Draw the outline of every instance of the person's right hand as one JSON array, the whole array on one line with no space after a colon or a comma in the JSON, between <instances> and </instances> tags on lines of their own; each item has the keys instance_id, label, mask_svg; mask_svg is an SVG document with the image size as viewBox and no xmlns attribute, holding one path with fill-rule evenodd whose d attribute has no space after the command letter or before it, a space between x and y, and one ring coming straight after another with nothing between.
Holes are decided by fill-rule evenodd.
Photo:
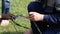
<instances>
[{"instance_id":1,"label":"person's right hand","mask_svg":"<svg viewBox=\"0 0 60 34\"><path fill-rule=\"evenodd\" d=\"M35 21L43 21L44 17L44 15L36 12L29 12L29 16L30 20Z\"/></svg>"},{"instance_id":2,"label":"person's right hand","mask_svg":"<svg viewBox=\"0 0 60 34\"><path fill-rule=\"evenodd\" d=\"M8 26L9 22L9 20L3 20L0 22L0 26ZM0 15L0 20L2 17L2 15Z\"/></svg>"},{"instance_id":3,"label":"person's right hand","mask_svg":"<svg viewBox=\"0 0 60 34\"><path fill-rule=\"evenodd\" d=\"M2 20L0 24L2 26L8 26L10 20Z\"/></svg>"}]
</instances>

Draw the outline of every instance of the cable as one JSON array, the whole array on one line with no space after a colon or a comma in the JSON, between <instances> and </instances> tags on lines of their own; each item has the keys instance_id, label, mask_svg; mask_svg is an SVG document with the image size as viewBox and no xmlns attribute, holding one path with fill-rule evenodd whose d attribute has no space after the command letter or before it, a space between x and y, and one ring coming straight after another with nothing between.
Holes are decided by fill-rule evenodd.
<instances>
[{"instance_id":1,"label":"cable","mask_svg":"<svg viewBox=\"0 0 60 34\"><path fill-rule=\"evenodd\" d=\"M17 23L12 19L11 19L14 24L21 27L28 29L30 29L30 28L23 26Z\"/></svg>"},{"instance_id":2,"label":"cable","mask_svg":"<svg viewBox=\"0 0 60 34\"><path fill-rule=\"evenodd\" d=\"M41 30L39 28L35 22L33 22L39 33L42 34ZM29 18L21 15L18 15L18 16L26 18L30 20ZM20 25L20 26L25 28L28 29L28 28ZM17 22L15 22L12 20L15 24ZM17 25L19 25L18 23Z\"/></svg>"},{"instance_id":3,"label":"cable","mask_svg":"<svg viewBox=\"0 0 60 34\"><path fill-rule=\"evenodd\" d=\"M35 22L33 22L39 33L42 34L41 30L39 28Z\"/></svg>"}]
</instances>

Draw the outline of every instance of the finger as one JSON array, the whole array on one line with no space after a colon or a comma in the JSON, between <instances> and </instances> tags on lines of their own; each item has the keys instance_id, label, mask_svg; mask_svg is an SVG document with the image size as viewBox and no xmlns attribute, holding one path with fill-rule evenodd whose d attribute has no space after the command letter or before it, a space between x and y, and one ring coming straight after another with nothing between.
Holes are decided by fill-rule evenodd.
<instances>
[{"instance_id":1,"label":"finger","mask_svg":"<svg viewBox=\"0 0 60 34\"><path fill-rule=\"evenodd\" d=\"M29 19L32 21L34 21L34 19L32 18Z\"/></svg>"},{"instance_id":2,"label":"finger","mask_svg":"<svg viewBox=\"0 0 60 34\"><path fill-rule=\"evenodd\" d=\"M29 16L33 15L34 14L29 14Z\"/></svg>"},{"instance_id":3,"label":"finger","mask_svg":"<svg viewBox=\"0 0 60 34\"><path fill-rule=\"evenodd\" d=\"M35 21L34 17L31 17L30 20Z\"/></svg>"},{"instance_id":4,"label":"finger","mask_svg":"<svg viewBox=\"0 0 60 34\"><path fill-rule=\"evenodd\" d=\"M29 12L29 14L33 14L37 12Z\"/></svg>"},{"instance_id":5,"label":"finger","mask_svg":"<svg viewBox=\"0 0 60 34\"><path fill-rule=\"evenodd\" d=\"M30 14L29 17L30 18L34 17L34 15Z\"/></svg>"}]
</instances>

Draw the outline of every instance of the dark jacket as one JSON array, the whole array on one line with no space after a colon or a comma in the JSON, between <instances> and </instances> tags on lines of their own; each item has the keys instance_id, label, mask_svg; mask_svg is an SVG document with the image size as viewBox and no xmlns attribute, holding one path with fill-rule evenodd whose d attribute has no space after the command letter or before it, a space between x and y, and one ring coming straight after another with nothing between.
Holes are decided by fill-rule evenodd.
<instances>
[{"instance_id":1,"label":"dark jacket","mask_svg":"<svg viewBox=\"0 0 60 34\"><path fill-rule=\"evenodd\" d=\"M54 7L48 6L43 9L42 7L44 6L39 2L31 2L28 6L28 12L31 12L32 11L40 13L45 15L44 18L43 22L40 21L36 22L36 23L43 34L60 34L60 16L59 12L57 13ZM36 28L33 22L31 20L31 26L34 34L39 34L39 33Z\"/></svg>"}]
</instances>

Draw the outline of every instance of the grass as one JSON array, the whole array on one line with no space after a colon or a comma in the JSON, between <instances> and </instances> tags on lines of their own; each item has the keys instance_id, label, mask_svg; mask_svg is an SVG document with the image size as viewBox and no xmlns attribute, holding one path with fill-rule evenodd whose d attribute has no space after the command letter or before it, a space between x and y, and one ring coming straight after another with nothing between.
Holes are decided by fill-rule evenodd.
<instances>
[{"instance_id":1,"label":"grass","mask_svg":"<svg viewBox=\"0 0 60 34\"><path fill-rule=\"evenodd\" d=\"M11 8L10 6L11 10L10 9L11 13L15 15L20 14L24 16L27 16L28 14L27 7L29 3L30 2L35 0L11 0ZM15 24L15 26L17 30L17 33L14 27L14 25L11 20L9 25L4 27L2 26L0 26L0 34L22 34L27 31L29 30L27 29L26 29L22 27L16 26ZM25 26L29 28L30 28L30 21L28 19L20 17L21 18L17 18L15 21L19 24L23 26ZM1 6L2 8L1 4L1 0L0 1L0 15L1 13Z\"/></svg>"}]
</instances>

